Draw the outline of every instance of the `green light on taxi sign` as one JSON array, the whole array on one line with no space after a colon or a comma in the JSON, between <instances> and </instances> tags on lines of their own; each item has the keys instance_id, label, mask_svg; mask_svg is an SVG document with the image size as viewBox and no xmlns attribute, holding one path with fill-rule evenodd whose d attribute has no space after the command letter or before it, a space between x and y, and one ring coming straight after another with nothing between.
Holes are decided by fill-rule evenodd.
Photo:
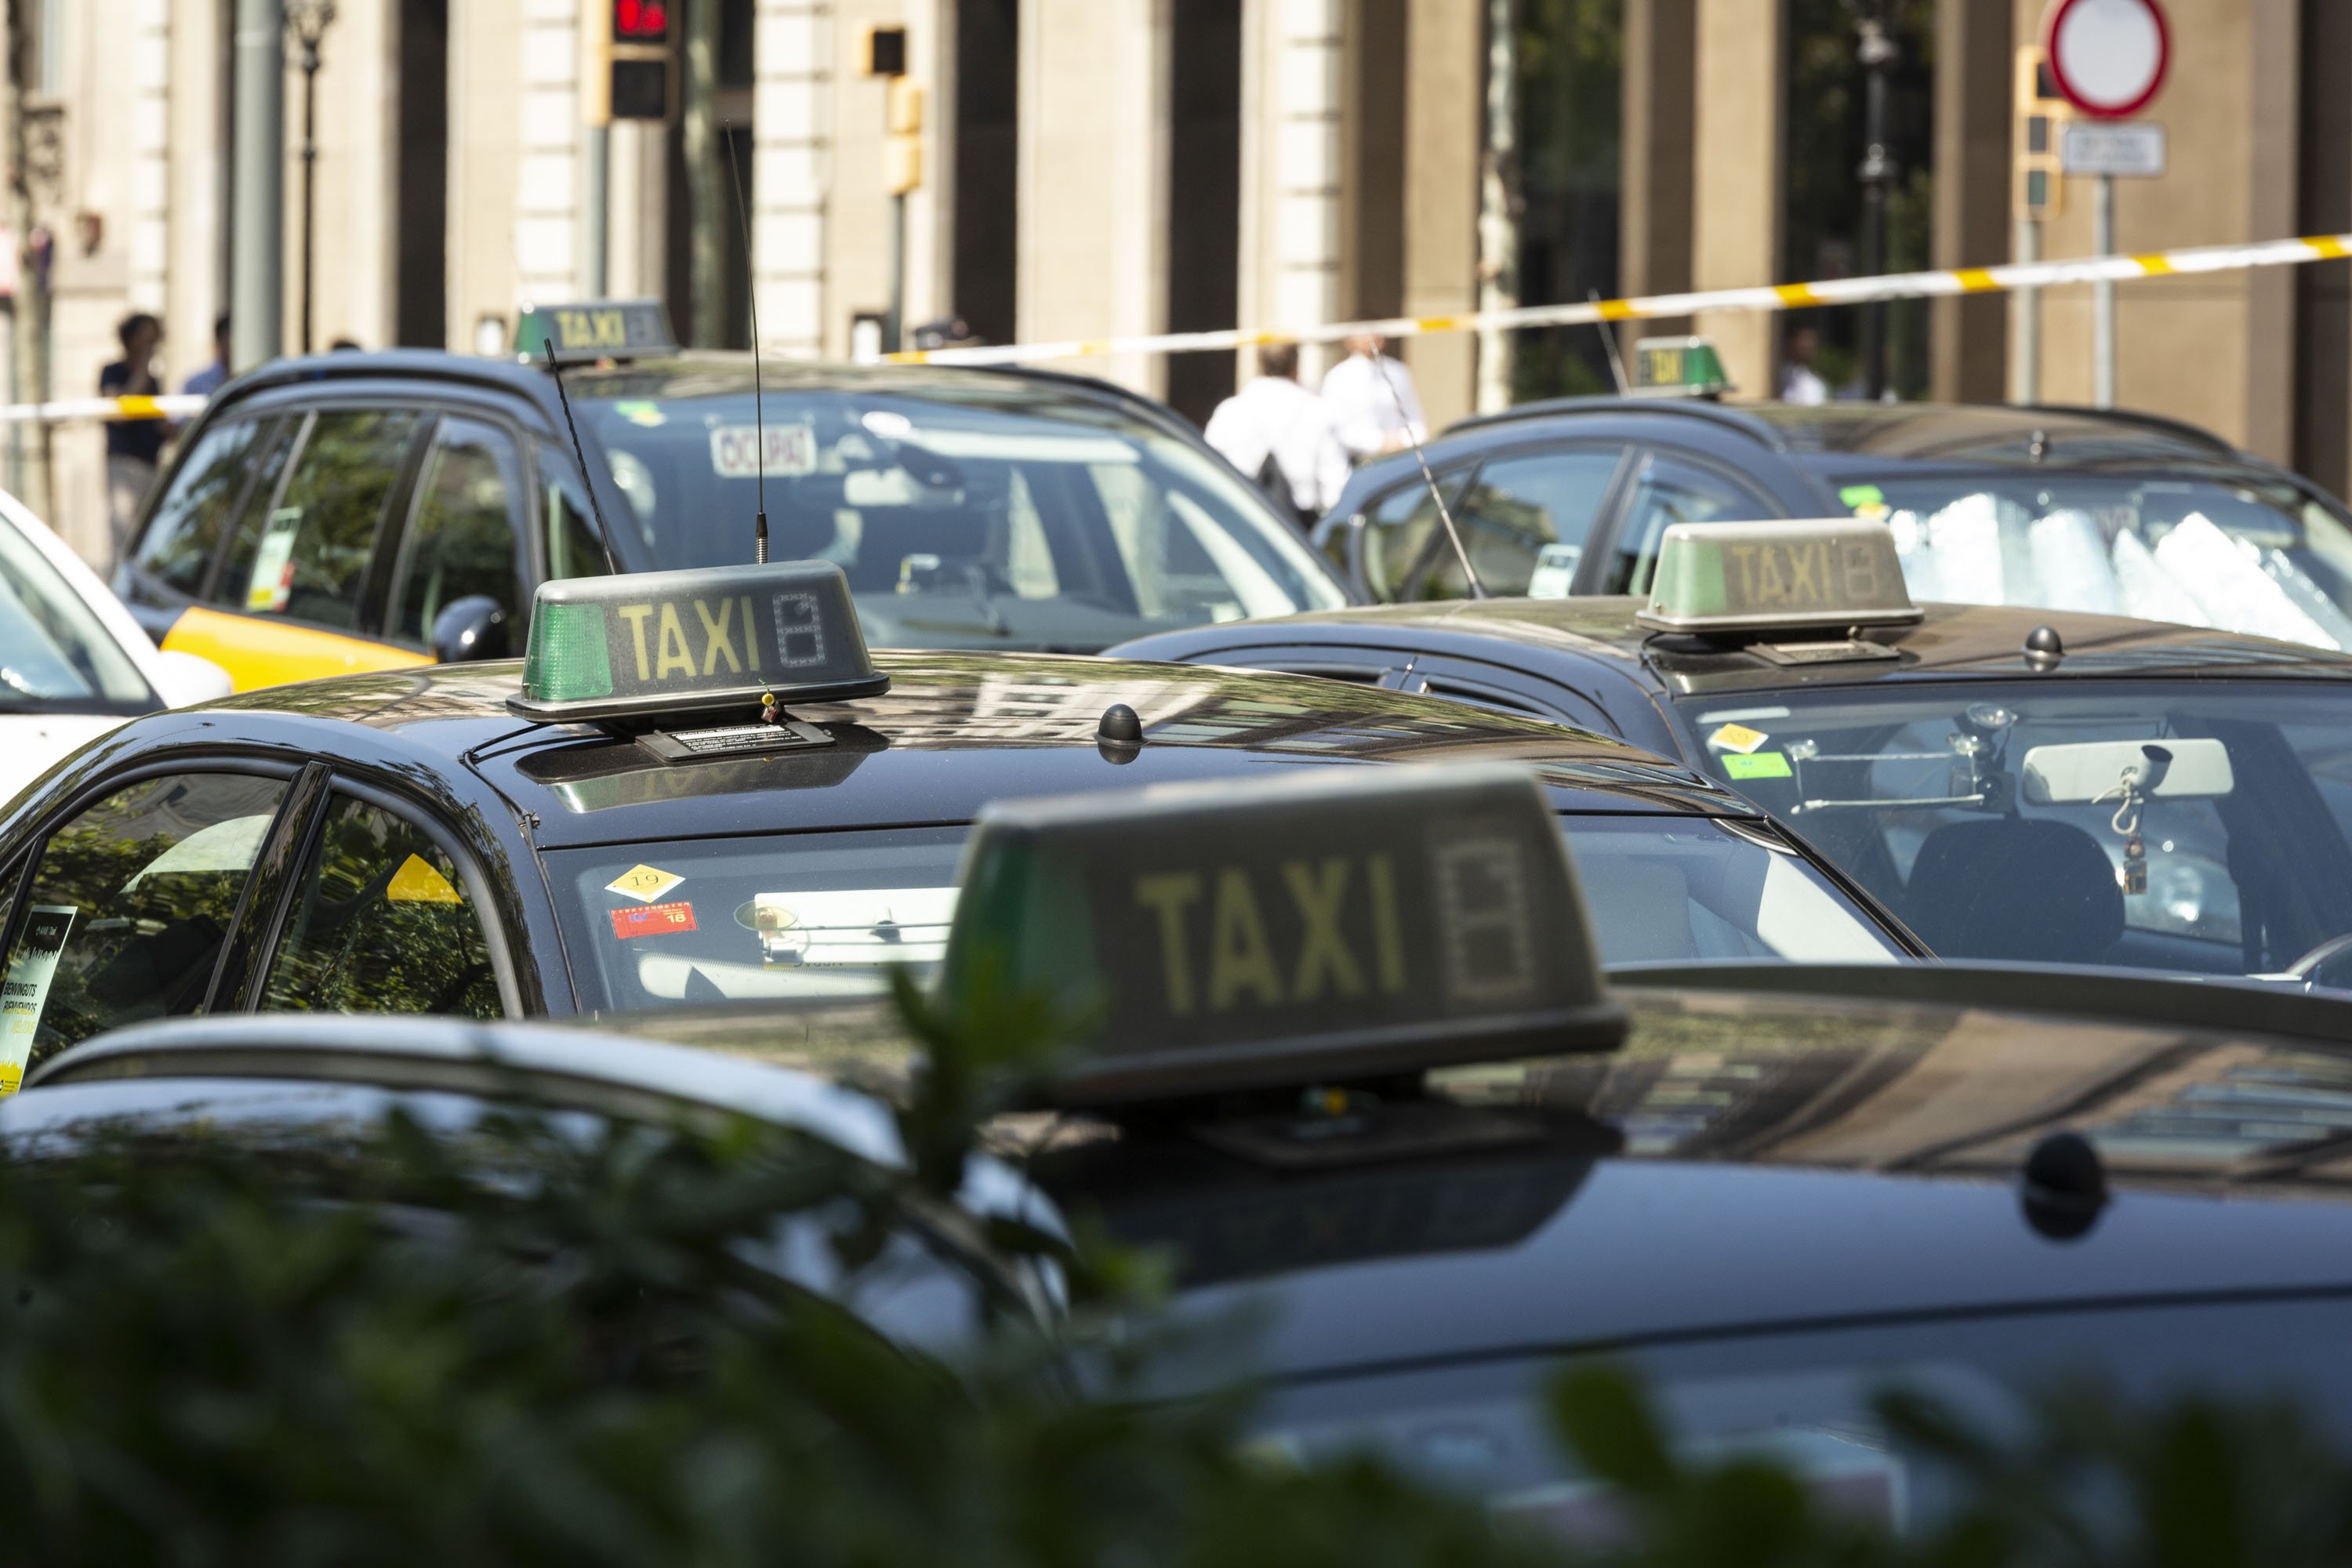
<instances>
[{"instance_id":1,"label":"green light on taxi sign","mask_svg":"<svg viewBox=\"0 0 2352 1568\"><path fill-rule=\"evenodd\" d=\"M1630 360L1632 392L1638 395L1709 396L1736 390L1726 373L1715 344L1705 337L1646 338L1635 342Z\"/></svg>"},{"instance_id":2,"label":"green light on taxi sign","mask_svg":"<svg viewBox=\"0 0 2352 1568\"><path fill-rule=\"evenodd\" d=\"M536 593L525 654L521 693L508 703L519 716L544 721L670 717L730 710L757 710L768 695L782 702L835 700L880 694L889 683L872 665L845 576L829 562L800 562L551 581Z\"/></svg>"},{"instance_id":3,"label":"green light on taxi sign","mask_svg":"<svg viewBox=\"0 0 2352 1568\"><path fill-rule=\"evenodd\" d=\"M1675 524L1661 540L1649 605L1635 616L1641 625L1664 630L1706 633L1916 623L1922 616L1909 597L1891 532L1882 521L1850 518L1810 521Z\"/></svg>"},{"instance_id":4,"label":"green light on taxi sign","mask_svg":"<svg viewBox=\"0 0 2352 1568\"><path fill-rule=\"evenodd\" d=\"M1436 769L1317 770L1316 775L1213 785L1176 785L990 806L974 827L941 981L949 991L992 983L1051 994L1066 1013L1096 1019L1078 1059L1055 1081L1056 1102L1101 1104L1340 1081L1472 1060L1612 1048L1622 1039L1623 1014L1604 991L1582 896L1549 805L1532 774L1496 764Z\"/></svg>"}]
</instances>

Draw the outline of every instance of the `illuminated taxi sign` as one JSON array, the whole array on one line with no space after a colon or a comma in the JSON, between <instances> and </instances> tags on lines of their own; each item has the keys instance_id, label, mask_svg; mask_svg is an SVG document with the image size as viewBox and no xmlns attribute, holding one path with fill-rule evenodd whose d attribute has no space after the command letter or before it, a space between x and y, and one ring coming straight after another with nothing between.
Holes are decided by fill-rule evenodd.
<instances>
[{"instance_id":1,"label":"illuminated taxi sign","mask_svg":"<svg viewBox=\"0 0 2352 1568\"><path fill-rule=\"evenodd\" d=\"M1632 392L1639 395L1665 396L1707 396L1736 390L1725 372L1718 352L1710 340L1701 337L1637 339L1630 359Z\"/></svg>"},{"instance_id":2,"label":"illuminated taxi sign","mask_svg":"<svg viewBox=\"0 0 2352 1568\"><path fill-rule=\"evenodd\" d=\"M988 983L1046 994L1093 1022L1078 1058L1054 1084L1061 1104L1131 1101L1352 1079L1456 1062L1613 1047L1622 1037L1623 1015L1603 990L1581 895L1553 816L1534 778L1513 768L1482 765L1439 769L1325 770L1279 780L1163 786L1056 800L1002 803L983 812L969 847L942 982L949 990Z\"/></svg>"},{"instance_id":3,"label":"illuminated taxi sign","mask_svg":"<svg viewBox=\"0 0 2352 1568\"><path fill-rule=\"evenodd\" d=\"M1639 624L1658 629L1706 633L1761 629L1910 624L1922 618L1907 592L1891 532L1883 522L1848 518L1819 521L1683 523L1667 528L1660 544L1649 605L1635 616Z\"/></svg>"},{"instance_id":4,"label":"illuminated taxi sign","mask_svg":"<svg viewBox=\"0 0 2352 1568\"><path fill-rule=\"evenodd\" d=\"M536 593L525 655L521 693L508 703L518 715L546 722L758 709L769 694L782 702L839 700L879 694L889 679L873 668L845 576L829 562L795 562L756 566L687 570L547 582Z\"/></svg>"},{"instance_id":5,"label":"illuminated taxi sign","mask_svg":"<svg viewBox=\"0 0 2352 1568\"><path fill-rule=\"evenodd\" d=\"M656 299L551 305L526 309L518 320L515 347L520 360L542 362L550 345L558 363L585 363L606 359L626 359L675 353L677 348L665 306Z\"/></svg>"}]
</instances>

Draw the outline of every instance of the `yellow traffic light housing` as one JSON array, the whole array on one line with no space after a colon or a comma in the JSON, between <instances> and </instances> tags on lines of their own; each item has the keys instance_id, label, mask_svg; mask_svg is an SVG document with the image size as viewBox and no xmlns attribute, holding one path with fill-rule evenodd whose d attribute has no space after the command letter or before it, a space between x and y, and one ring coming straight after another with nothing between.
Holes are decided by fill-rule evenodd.
<instances>
[{"instance_id":1,"label":"yellow traffic light housing","mask_svg":"<svg viewBox=\"0 0 2352 1568\"><path fill-rule=\"evenodd\" d=\"M2065 183L2063 166L2063 143L2065 127L2074 110L2058 91L2042 47L2029 46L2017 49L2014 101L2015 122L2013 153L2015 213L2020 218L2040 221L2063 214Z\"/></svg>"}]
</instances>

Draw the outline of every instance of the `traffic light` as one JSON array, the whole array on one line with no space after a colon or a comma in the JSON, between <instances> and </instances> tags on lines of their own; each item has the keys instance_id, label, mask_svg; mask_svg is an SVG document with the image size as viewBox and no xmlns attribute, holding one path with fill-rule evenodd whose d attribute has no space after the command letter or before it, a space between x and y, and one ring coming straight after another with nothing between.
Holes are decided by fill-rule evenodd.
<instances>
[{"instance_id":1,"label":"traffic light","mask_svg":"<svg viewBox=\"0 0 2352 1568\"><path fill-rule=\"evenodd\" d=\"M583 91L585 118L591 125L606 125L616 120L673 121L679 107L677 31L683 0L601 0L589 25Z\"/></svg>"},{"instance_id":2,"label":"traffic light","mask_svg":"<svg viewBox=\"0 0 2352 1568\"><path fill-rule=\"evenodd\" d=\"M2063 210L2063 141L2066 123L2073 117L2073 107L2059 94L2041 47L2030 46L2018 49L2014 95L2015 130L2013 149L2015 211L2021 219L2042 220L2057 216Z\"/></svg>"}]
</instances>

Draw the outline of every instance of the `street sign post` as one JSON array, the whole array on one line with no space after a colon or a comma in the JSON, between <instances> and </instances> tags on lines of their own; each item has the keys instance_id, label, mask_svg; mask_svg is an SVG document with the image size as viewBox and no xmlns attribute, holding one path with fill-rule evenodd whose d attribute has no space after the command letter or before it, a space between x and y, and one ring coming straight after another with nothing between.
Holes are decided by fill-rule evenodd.
<instances>
[{"instance_id":1,"label":"street sign post","mask_svg":"<svg viewBox=\"0 0 2352 1568\"><path fill-rule=\"evenodd\" d=\"M2045 16L2043 45L2055 87L2080 114L2094 121L2122 121L2147 106L2161 87L2168 68L2169 31L2159 0L2054 0ZM2162 128L2100 127L2123 133L2082 142L2084 164L2117 162L2135 153L2146 163L2147 132L2155 132L2155 170L2076 166L2075 133L2093 129L2078 121L2069 128L2062 155L2066 173L2088 173L2095 178L2094 250L2101 258L2113 253L2113 180L2116 173L2161 173ZM2095 405L2112 408L2115 399L2115 331L2113 283L2104 280L2094 284Z\"/></svg>"}]
</instances>

